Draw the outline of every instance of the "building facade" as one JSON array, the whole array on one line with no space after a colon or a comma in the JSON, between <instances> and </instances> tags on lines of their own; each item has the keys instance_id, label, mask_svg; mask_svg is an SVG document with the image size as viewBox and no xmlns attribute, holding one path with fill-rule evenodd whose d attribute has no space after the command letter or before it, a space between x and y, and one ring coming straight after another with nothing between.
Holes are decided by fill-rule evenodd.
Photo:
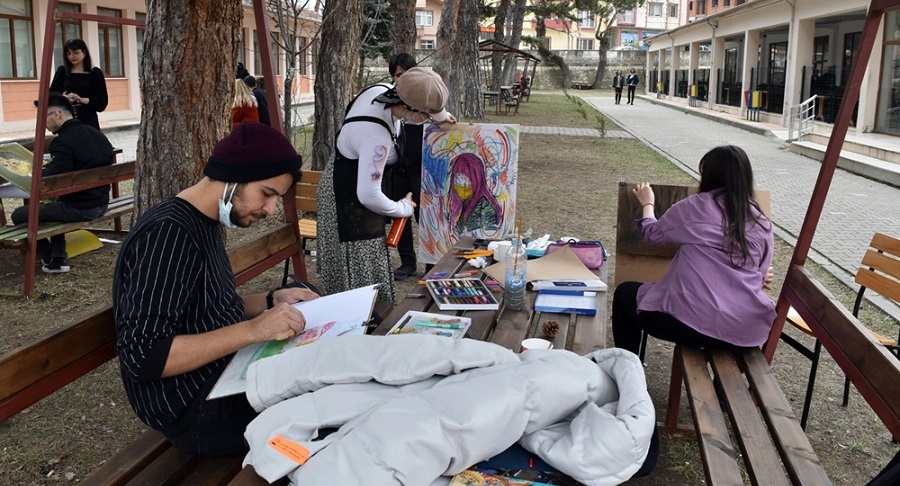
<instances>
[{"instance_id":1,"label":"building facade","mask_svg":"<svg viewBox=\"0 0 900 486\"><path fill-rule=\"evenodd\" d=\"M100 122L139 116L141 103L139 84L140 61L143 51L144 28L127 25L63 19L56 22L56 30L53 66L50 73L40 73L44 34L48 11L48 0L0 0L0 123L34 119L36 113L33 102L38 96L40 76L52 76L57 66L63 63L62 45L70 38L82 38L86 43L96 66L104 71L109 95L109 104L105 112L100 113ZM141 20L146 19L146 6L144 0L87 0L79 2L59 2L59 10L80 13ZM252 8L245 4L241 46L239 52L239 57L251 74L261 74L261 61L257 52L257 39ZM311 93L315 74L315 44L313 43L297 66L299 74L295 80L295 94ZM303 22L305 33L301 43L314 39L318 21L315 14L311 14ZM286 66L282 49L273 44L276 61L279 92L283 91L281 80ZM270 26L273 32L278 31L273 20ZM267 83L267 88L272 89L273 83Z\"/></svg>"},{"instance_id":2,"label":"building facade","mask_svg":"<svg viewBox=\"0 0 900 486\"><path fill-rule=\"evenodd\" d=\"M688 23L690 4L695 3L688 0L647 0L636 8L619 12L610 27L612 40L610 48L614 50L646 49L645 40L650 37Z\"/></svg>"},{"instance_id":3,"label":"building facade","mask_svg":"<svg viewBox=\"0 0 900 486\"><path fill-rule=\"evenodd\" d=\"M648 71L653 82L648 84L648 92L657 92L656 80L663 84L660 95L688 103L687 86L700 85L699 102L706 108L743 114L747 109L749 91L757 92L761 120L788 126L791 107L813 99L816 105L816 118L827 123L833 121L843 96L850 70L857 58L869 0L753 0L649 39ZM856 131L900 135L900 10L885 15L866 73L853 119ZM705 67L700 58L706 52L710 62Z\"/></svg>"}]
</instances>

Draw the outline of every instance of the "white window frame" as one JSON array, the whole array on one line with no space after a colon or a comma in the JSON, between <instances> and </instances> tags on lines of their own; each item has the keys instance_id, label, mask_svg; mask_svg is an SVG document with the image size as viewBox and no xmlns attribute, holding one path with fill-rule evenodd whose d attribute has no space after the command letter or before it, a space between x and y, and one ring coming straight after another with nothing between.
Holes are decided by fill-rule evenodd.
<instances>
[{"instance_id":1,"label":"white window frame","mask_svg":"<svg viewBox=\"0 0 900 486\"><path fill-rule=\"evenodd\" d=\"M648 2L648 15L651 17L663 17L663 4L659 2Z\"/></svg>"},{"instance_id":2,"label":"white window frame","mask_svg":"<svg viewBox=\"0 0 900 486\"><path fill-rule=\"evenodd\" d=\"M434 50L435 48L435 41L430 39L423 39L420 43L420 49L427 50Z\"/></svg>"},{"instance_id":3,"label":"white window frame","mask_svg":"<svg viewBox=\"0 0 900 486\"><path fill-rule=\"evenodd\" d=\"M433 26L433 10L416 10L416 26Z\"/></svg>"}]
</instances>

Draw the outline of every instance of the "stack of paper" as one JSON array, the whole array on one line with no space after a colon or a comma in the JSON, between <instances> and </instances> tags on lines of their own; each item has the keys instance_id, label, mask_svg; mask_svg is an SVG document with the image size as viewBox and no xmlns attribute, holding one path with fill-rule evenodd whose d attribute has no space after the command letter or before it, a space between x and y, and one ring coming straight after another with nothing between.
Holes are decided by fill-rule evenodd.
<instances>
[{"instance_id":1,"label":"stack of paper","mask_svg":"<svg viewBox=\"0 0 900 486\"><path fill-rule=\"evenodd\" d=\"M535 311L561 313L573 313L589 315L596 315L597 311L597 293L589 291L557 290L553 289L544 289L539 291L538 295L535 301Z\"/></svg>"}]
</instances>

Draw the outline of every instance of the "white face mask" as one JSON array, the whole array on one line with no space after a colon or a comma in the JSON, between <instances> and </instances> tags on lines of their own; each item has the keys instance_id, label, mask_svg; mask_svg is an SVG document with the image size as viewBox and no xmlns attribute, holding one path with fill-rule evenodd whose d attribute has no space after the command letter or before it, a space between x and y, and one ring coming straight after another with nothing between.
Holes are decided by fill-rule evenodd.
<instances>
[{"instance_id":1,"label":"white face mask","mask_svg":"<svg viewBox=\"0 0 900 486\"><path fill-rule=\"evenodd\" d=\"M237 185L235 183L230 194L228 194L228 183L226 183L223 192L223 196L218 200L219 210L219 222L228 228L235 228L238 226L232 221L231 214L233 207L232 201ZM227 202L225 199L227 193Z\"/></svg>"}]
</instances>

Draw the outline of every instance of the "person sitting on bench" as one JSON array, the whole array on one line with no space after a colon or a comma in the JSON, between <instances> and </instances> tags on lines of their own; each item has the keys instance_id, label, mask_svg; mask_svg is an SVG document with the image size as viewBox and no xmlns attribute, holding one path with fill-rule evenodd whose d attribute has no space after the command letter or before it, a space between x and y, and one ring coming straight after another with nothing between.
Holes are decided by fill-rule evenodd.
<instances>
[{"instance_id":1,"label":"person sitting on bench","mask_svg":"<svg viewBox=\"0 0 900 486\"><path fill-rule=\"evenodd\" d=\"M642 205L643 218L637 221L644 240L652 244L674 243L680 245L668 271L659 281L649 283L625 282L615 289L612 318L615 346L638 353L643 332L660 339L691 347L722 348L761 346L767 338L775 317L775 304L765 292L771 280L770 266L773 254L773 225L767 220L753 197L754 192L752 168L747 154L737 146L720 146L703 155L699 167L701 177L698 192L676 203L657 220L654 211L655 196L649 183L640 183L634 190L634 195Z\"/></svg>"},{"instance_id":2,"label":"person sitting on bench","mask_svg":"<svg viewBox=\"0 0 900 486\"><path fill-rule=\"evenodd\" d=\"M114 271L113 300L121 374L128 400L138 417L147 425L163 433L176 447L186 452L219 455L245 453L248 449L243 437L244 429L256 414L243 394L211 400L205 399L234 353L249 344L290 338L304 330L305 316L289 304L314 299L319 295L308 289L286 288L253 295L239 296L220 227L247 227L276 212L277 202L300 178L301 159L288 139L273 128L254 122L244 122L216 144L204 170L205 178L173 197L149 209L135 224L122 246Z\"/></svg>"},{"instance_id":3,"label":"person sitting on bench","mask_svg":"<svg viewBox=\"0 0 900 486\"><path fill-rule=\"evenodd\" d=\"M98 130L75 119L72 104L64 95L54 92L49 95L46 129L57 135L48 146L52 161L41 172L44 177L108 165L113 162L113 147L107 138ZM97 187L61 196L39 205L39 222L70 222L89 221L104 214L108 208L110 185ZM37 240L37 251L42 261L42 271L51 274L70 272L65 234L51 236L49 243L46 239ZM13 211L11 218L15 225L28 222L28 205L24 205Z\"/></svg>"}]
</instances>

